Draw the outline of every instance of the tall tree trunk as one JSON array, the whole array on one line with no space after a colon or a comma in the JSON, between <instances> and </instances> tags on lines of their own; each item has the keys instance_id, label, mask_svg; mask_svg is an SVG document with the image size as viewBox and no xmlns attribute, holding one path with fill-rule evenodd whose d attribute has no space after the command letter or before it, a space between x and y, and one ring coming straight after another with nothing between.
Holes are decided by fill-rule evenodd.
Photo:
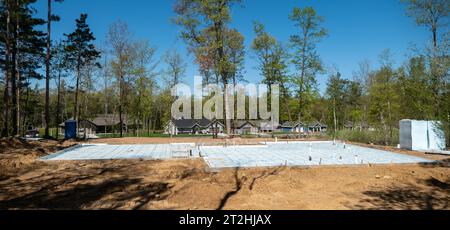
<instances>
[{"instance_id":1,"label":"tall tree trunk","mask_svg":"<svg viewBox=\"0 0 450 230\"><path fill-rule=\"evenodd\" d=\"M224 84L224 103L225 111L224 109L225 114L225 118L226 134L231 134L231 119L232 115L227 112L230 110L229 105L228 88L228 87L225 81ZM231 117L229 116L230 114L231 116Z\"/></svg>"},{"instance_id":2,"label":"tall tree trunk","mask_svg":"<svg viewBox=\"0 0 450 230\"><path fill-rule=\"evenodd\" d=\"M288 119L291 123L292 121L292 116L289 104L289 100L288 97L283 98L285 99L285 107L288 114Z\"/></svg>"},{"instance_id":3,"label":"tall tree trunk","mask_svg":"<svg viewBox=\"0 0 450 230\"><path fill-rule=\"evenodd\" d=\"M61 114L61 109L60 96L61 76L61 70L59 70L58 78L57 93L57 106L55 119L56 121L56 139L60 138L59 137L59 123L61 122L60 118Z\"/></svg>"},{"instance_id":4,"label":"tall tree trunk","mask_svg":"<svg viewBox=\"0 0 450 230\"><path fill-rule=\"evenodd\" d=\"M104 104L104 111L105 117L107 113L108 115L108 97L107 88L108 86L107 71L106 69L107 61L105 56L105 60L104 67L105 65L104 78L104 101L105 99Z\"/></svg>"},{"instance_id":5,"label":"tall tree trunk","mask_svg":"<svg viewBox=\"0 0 450 230\"><path fill-rule=\"evenodd\" d=\"M384 132L385 145L389 145L388 136L388 130L385 119L384 118L384 114L383 116L384 111L381 111L380 114L380 120L383 126Z\"/></svg>"},{"instance_id":6,"label":"tall tree trunk","mask_svg":"<svg viewBox=\"0 0 450 230\"><path fill-rule=\"evenodd\" d=\"M9 1L7 0L6 3L6 15L7 13L6 21L6 25L5 46L5 77L4 75L5 81L5 86L3 98L2 122L3 120L1 136L5 137L9 135L8 129L9 111L9 82L10 68L9 64L10 60L10 47L9 43L10 39L10 33L9 29L10 21L10 8Z\"/></svg>"},{"instance_id":7,"label":"tall tree trunk","mask_svg":"<svg viewBox=\"0 0 450 230\"><path fill-rule=\"evenodd\" d=\"M67 95L65 89L65 82L66 81L62 80L62 85L61 90L62 88L62 94L64 106L63 111L64 111L61 117L62 119L60 120L64 121L68 119L69 119L70 115L69 114L69 110L67 100Z\"/></svg>"},{"instance_id":8,"label":"tall tree trunk","mask_svg":"<svg viewBox=\"0 0 450 230\"><path fill-rule=\"evenodd\" d=\"M46 88L45 95L45 137L48 138L49 136L49 102L49 96L50 68L50 56L51 26L51 0L48 0L47 3L48 10L47 15L47 35L46 66L46 77L45 84Z\"/></svg>"},{"instance_id":9,"label":"tall tree trunk","mask_svg":"<svg viewBox=\"0 0 450 230\"><path fill-rule=\"evenodd\" d=\"M23 128L22 129L23 135L25 136L26 129L27 129L26 125L28 114L24 109L25 112L23 116L22 125ZM29 87L28 88L27 86L26 91L25 104L24 108L28 108L29 104ZM30 78L31 74L28 74L27 79L27 83L28 87L30 84Z\"/></svg>"},{"instance_id":10,"label":"tall tree trunk","mask_svg":"<svg viewBox=\"0 0 450 230\"><path fill-rule=\"evenodd\" d=\"M289 98L287 92L287 90L285 88L284 82L281 83L281 88L282 90L285 103L286 110L288 114L288 118L289 122L291 122L292 124L293 119L292 121L292 116L289 104Z\"/></svg>"},{"instance_id":11,"label":"tall tree trunk","mask_svg":"<svg viewBox=\"0 0 450 230\"><path fill-rule=\"evenodd\" d=\"M151 120L149 115L146 119L147 119L147 135L150 135L150 130Z\"/></svg>"},{"instance_id":12,"label":"tall tree trunk","mask_svg":"<svg viewBox=\"0 0 450 230\"><path fill-rule=\"evenodd\" d=\"M389 143L392 144L393 142L392 137L393 139L392 123L392 118L391 107L391 103L389 99L388 102L388 120L389 124L388 122L389 132Z\"/></svg>"},{"instance_id":13,"label":"tall tree trunk","mask_svg":"<svg viewBox=\"0 0 450 230\"><path fill-rule=\"evenodd\" d=\"M437 26L435 25L432 26L433 40L433 46L435 50L437 47Z\"/></svg>"},{"instance_id":14,"label":"tall tree trunk","mask_svg":"<svg viewBox=\"0 0 450 230\"><path fill-rule=\"evenodd\" d=\"M336 111L336 101L334 97L333 100L333 112L334 128L334 139L333 141L337 140L336 139L337 126Z\"/></svg>"},{"instance_id":15,"label":"tall tree trunk","mask_svg":"<svg viewBox=\"0 0 450 230\"><path fill-rule=\"evenodd\" d=\"M119 117L120 123L119 121L120 127L119 126L120 131L120 137L123 137L123 120L122 116L123 108L123 76L120 76L119 88L119 96L120 100L119 107Z\"/></svg>"},{"instance_id":16,"label":"tall tree trunk","mask_svg":"<svg viewBox=\"0 0 450 230\"><path fill-rule=\"evenodd\" d=\"M15 113L14 135L19 135L20 131L20 86L21 88L20 81L20 65L19 58L20 60L19 41L19 28L20 30L19 23L19 9L20 5L19 4L19 0L16 0L16 5L17 9L16 16L16 56L15 64L16 68L16 86L14 94L15 94L15 109L14 113Z\"/></svg>"},{"instance_id":17,"label":"tall tree trunk","mask_svg":"<svg viewBox=\"0 0 450 230\"><path fill-rule=\"evenodd\" d=\"M79 105L78 99L79 93L80 75L80 66L81 62L80 57L78 57L77 66L77 75L76 80L75 97L74 108L73 113L73 117L76 122L76 137L78 134L78 124L79 120L78 113L78 103Z\"/></svg>"},{"instance_id":18,"label":"tall tree trunk","mask_svg":"<svg viewBox=\"0 0 450 230\"><path fill-rule=\"evenodd\" d=\"M234 113L232 116L232 121L233 121L231 125L231 134L235 135L235 128L237 120L237 116L234 116ZM236 83L237 85L236 77L236 73L234 73L233 76L233 95L237 95L236 92ZM237 96L234 96L233 99L233 112L236 111L237 111Z\"/></svg>"},{"instance_id":19,"label":"tall tree trunk","mask_svg":"<svg viewBox=\"0 0 450 230\"><path fill-rule=\"evenodd\" d=\"M11 74L10 78L11 82L12 107L12 135L16 135L18 131L17 122L17 109L16 111L17 102L16 98L17 80L16 76L17 74L17 56L18 52L17 39L18 41L17 32L17 26L18 20L17 16L19 12L19 9L17 5L17 0L14 6L14 10L15 20L13 28L13 38L14 42L12 43L11 56L11 63L12 65L11 70Z\"/></svg>"},{"instance_id":20,"label":"tall tree trunk","mask_svg":"<svg viewBox=\"0 0 450 230\"><path fill-rule=\"evenodd\" d=\"M302 48L302 54L301 73L300 78L299 97L299 112L298 116L299 123L301 122L302 110L302 105L304 101L303 98L303 87L305 83L305 78L306 60L306 35L305 38L304 44Z\"/></svg>"},{"instance_id":21,"label":"tall tree trunk","mask_svg":"<svg viewBox=\"0 0 450 230\"><path fill-rule=\"evenodd\" d=\"M230 126L231 124L230 120L228 116L229 107L228 102L227 86L228 80L228 74L226 70L224 68L221 63L224 59L225 55L223 39L223 23L222 21L218 21L214 23L214 27L216 38L216 45L218 45L217 52L217 59L218 67L218 71L222 80L222 82L224 86L224 96L223 94L224 102L224 110L225 130L227 134L230 134L231 128Z\"/></svg>"},{"instance_id":22,"label":"tall tree trunk","mask_svg":"<svg viewBox=\"0 0 450 230\"><path fill-rule=\"evenodd\" d=\"M388 95L387 100L387 109L388 115L387 113L388 130L389 140L389 144L392 144L392 118L391 103L390 99L391 95L390 88L390 71L386 77L386 94Z\"/></svg>"}]
</instances>

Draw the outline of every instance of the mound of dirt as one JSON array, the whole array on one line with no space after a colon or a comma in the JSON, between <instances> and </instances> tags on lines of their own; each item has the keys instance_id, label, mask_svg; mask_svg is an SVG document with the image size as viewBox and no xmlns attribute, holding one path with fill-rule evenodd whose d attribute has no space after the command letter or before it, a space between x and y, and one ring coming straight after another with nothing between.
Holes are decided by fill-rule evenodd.
<instances>
[{"instance_id":1,"label":"mound of dirt","mask_svg":"<svg viewBox=\"0 0 450 230\"><path fill-rule=\"evenodd\" d=\"M60 142L52 140L29 141L19 138L4 138L0 140L0 167L6 170L19 168L33 163L40 157L47 155L68 147L72 146L77 143L69 141L64 142Z\"/></svg>"}]
</instances>

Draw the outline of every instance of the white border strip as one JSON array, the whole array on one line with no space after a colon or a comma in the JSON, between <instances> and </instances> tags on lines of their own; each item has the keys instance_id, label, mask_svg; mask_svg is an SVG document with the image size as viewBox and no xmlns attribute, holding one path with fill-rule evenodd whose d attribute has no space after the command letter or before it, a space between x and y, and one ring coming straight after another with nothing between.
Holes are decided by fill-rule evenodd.
<instances>
[{"instance_id":1,"label":"white border strip","mask_svg":"<svg viewBox=\"0 0 450 230\"><path fill-rule=\"evenodd\" d=\"M261 144L271 144L269 145L278 144L306 144L313 143L311 144L318 143L333 143L333 141L286 141L282 140L284 141L272 142L258 142ZM337 142L336 140L336 143L340 143L342 142Z\"/></svg>"},{"instance_id":2,"label":"white border strip","mask_svg":"<svg viewBox=\"0 0 450 230\"><path fill-rule=\"evenodd\" d=\"M200 149L209 149L226 148L233 148L237 149L246 148L268 148L268 146L266 145L228 145L226 146L222 145L219 145L215 146L200 146Z\"/></svg>"},{"instance_id":3,"label":"white border strip","mask_svg":"<svg viewBox=\"0 0 450 230\"><path fill-rule=\"evenodd\" d=\"M58 157L58 156L63 154L69 151L71 151L75 149L80 148L84 145L81 144L77 144L73 146L72 146L56 152L57 153L50 154L46 156L39 158L39 160L52 160L54 158Z\"/></svg>"}]
</instances>

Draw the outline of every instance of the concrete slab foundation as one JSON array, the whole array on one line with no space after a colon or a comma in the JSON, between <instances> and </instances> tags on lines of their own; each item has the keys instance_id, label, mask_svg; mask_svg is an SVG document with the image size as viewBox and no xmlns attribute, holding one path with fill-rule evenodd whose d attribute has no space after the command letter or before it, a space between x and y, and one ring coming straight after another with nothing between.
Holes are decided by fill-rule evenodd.
<instances>
[{"instance_id":1,"label":"concrete slab foundation","mask_svg":"<svg viewBox=\"0 0 450 230\"><path fill-rule=\"evenodd\" d=\"M239 146L233 147L210 147L200 150L203 157L207 164L212 168L245 167L257 167L261 166L268 167L272 167L285 165L290 166L336 165L384 164L409 163L432 162L429 160L422 158L385 151L352 145L345 145L342 143L324 142L278 142L274 143L267 143L267 148L255 147L256 148L247 147L243 148Z\"/></svg>"},{"instance_id":2,"label":"concrete slab foundation","mask_svg":"<svg viewBox=\"0 0 450 230\"><path fill-rule=\"evenodd\" d=\"M43 160L87 160L122 159L159 159L182 158L190 157L190 151L195 145L192 143L188 143L184 144L160 144L138 145L108 145L102 144L88 145L84 145L73 148L44 157Z\"/></svg>"},{"instance_id":3,"label":"concrete slab foundation","mask_svg":"<svg viewBox=\"0 0 450 230\"><path fill-rule=\"evenodd\" d=\"M171 144L129 145L90 145L76 146L42 158L42 160L91 160L114 159L159 159L182 158L196 157L201 156L210 168L259 167L294 166L335 165L387 164L432 162L433 161L422 158L385 151L341 143L326 142L322 141L320 142L268 142L264 144L251 146L197 146L193 143Z\"/></svg>"}]
</instances>

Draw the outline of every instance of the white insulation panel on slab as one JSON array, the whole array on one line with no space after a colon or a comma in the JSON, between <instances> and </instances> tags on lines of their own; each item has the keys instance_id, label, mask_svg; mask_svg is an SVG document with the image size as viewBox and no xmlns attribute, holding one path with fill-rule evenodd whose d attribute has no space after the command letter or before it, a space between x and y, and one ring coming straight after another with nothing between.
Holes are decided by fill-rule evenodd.
<instances>
[{"instance_id":1,"label":"white insulation panel on slab","mask_svg":"<svg viewBox=\"0 0 450 230\"><path fill-rule=\"evenodd\" d=\"M43 160L93 160L116 159L164 159L177 158L190 157L190 152L194 145L190 143L184 144L158 144L136 145L85 145L72 148L44 157Z\"/></svg>"},{"instance_id":2,"label":"white insulation panel on slab","mask_svg":"<svg viewBox=\"0 0 450 230\"><path fill-rule=\"evenodd\" d=\"M212 168L255 167L297 166L330 165L350 165L373 164L387 164L410 163L424 163L432 161L423 158L386 151L352 145L345 144L338 142L334 145L333 142L306 142L286 143L282 144L276 143L268 143L268 148L242 148L229 146L229 147L218 146L205 148L200 148L200 153L208 165Z\"/></svg>"},{"instance_id":3,"label":"white insulation panel on slab","mask_svg":"<svg viewBox=\"0 0 450 230\"><path fill-rule=\"evenodd\" d=\"M443 131L440 126L440 122L436 121L430 121L408 120L400 120L400 147L406 149L420 151L437 150L441 150L445 149L445 136Z\"/></svg>"}]
</instances>

